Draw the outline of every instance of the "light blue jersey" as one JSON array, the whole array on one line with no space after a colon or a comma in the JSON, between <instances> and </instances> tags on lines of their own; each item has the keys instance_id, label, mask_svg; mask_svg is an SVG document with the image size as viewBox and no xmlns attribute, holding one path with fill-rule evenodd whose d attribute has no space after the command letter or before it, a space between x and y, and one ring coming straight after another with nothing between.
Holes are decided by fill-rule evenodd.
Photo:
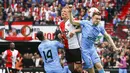
<instances>
[{"instance_id":1,"label":"light blue jersey","mask_svg":"<svg viewBox=\"0 0 130 73\"><path fill-rule=\"evenodd\" d=\"M83 19L80 23L80 25L82 29L82 33L81 46L82 57L85 62L87 68L92 68L95 63L100 62L100 59L96 51L96 49L94 45L94 41L95 43L97 36L98 38L99 33L102 33L104 35L105 34L105 30L104 27L100 26L101 25L95 26L93 25L92 21L84 20Z\"/></svg>"},{"instance_id":2,"label":"light blue jersey","mask_svg":"<svg viewBox=\"0 0 130 73\"><path fill-rule=\"evenodd\" d=\"M57 41L43 40L45 41L42 41L40 45L39 44L38 49L41 55L44 62L44 66L46 73L64 73L62 72L63 70L63 69L60 63L60 60L58 54L58 49L59 47L62 48L64 47L64 45Z\"/></svg>"},{"instance_id":3,"label":"light blue jersey","mask_svg":"<svg viewBox=\"0 0 130 73\"><path fill-rule=\"evenodd\" d=\"M98 38L99 33L102 33L104 36L105 31L104 27L100 26L101 25L95 26L93 25L91 21L86 20L82 20L80 23L82 30L82 42L81 40L82 44L82 50L91 49L95 48L94 47L94 41L95 43L97 36Z\"/></svg>"}]
</instances>

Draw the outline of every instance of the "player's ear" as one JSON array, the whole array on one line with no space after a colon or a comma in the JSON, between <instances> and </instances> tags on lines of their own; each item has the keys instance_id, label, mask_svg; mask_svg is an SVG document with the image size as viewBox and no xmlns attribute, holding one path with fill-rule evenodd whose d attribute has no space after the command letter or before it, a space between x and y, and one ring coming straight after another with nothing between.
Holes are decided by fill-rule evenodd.
<instances>
[{"instance_id":1,"label":"player's ear","mask_svg":"<svg viewBox=\"0 0 130 73\"><path fill-rule=\"evenodd\" d=\"M37 36L36 39L37 40L39 40Z\"/></svg>"}]
</instances>

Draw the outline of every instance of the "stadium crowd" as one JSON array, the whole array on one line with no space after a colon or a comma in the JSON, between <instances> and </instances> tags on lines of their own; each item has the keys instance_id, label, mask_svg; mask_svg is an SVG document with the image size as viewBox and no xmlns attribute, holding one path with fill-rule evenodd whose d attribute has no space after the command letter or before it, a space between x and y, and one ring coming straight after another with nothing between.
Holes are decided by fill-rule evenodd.
<instances>
[{"instance_id":1,"label":"stadium crowd","mask_svg":"<svg viewBox=\"0 0 130 73\"><path fill-rule=\"evenodd\" d=\"M1 1L0 8L0 24L4 24L5 21L13 22L14 21L34 21L34 25L54 25L58 24L58 22L62 20L61 17L61 11L62 7L63 7L67 4L73 4L74 6L72 12L75 18L80 19L88 19L88 12L87 12L89 8L94 7L98 7L102 14L102 20L106 20L104 21L108 22L112 21L113 18L117 18L115 17L120 14L121 7L126 4L129 0L124 0L126 1L120 0L3 0L5 1ZM118 21L114 20L113 24L115 24L119 21L121 21L120 19ZM127 16L126 19L122 20L122 21L126 21L128 20Z\"/></svg>"},{"instance_id":2,"label":"stadium crowd","mask_svg":"<svg viewBox=\"0 0 130 73\"><path fill-rule=\"evenodd\" d=\"M118 16L123 5L128 4L126 3L130 0L2 0L0 4L0 25L4 25L4 22L9 21L7 22L22 21L32 21L35 23L32 25L56 25L62 20L61 15L61 9L67 4L73 4L74 8L73 6L72 12L75 18L79 20L85 19L89 19L88 12L89 14L88 9L90 9L92 7L98 7L98 8L101 12L102 20L106 22L105 23L109 22L113 22L114 26L114 28L115 30L117 26L122 20L124 23L124 24L129 26L130 28L130 8L128 13L124 19L120 19ZM119 58L123 55L121 54L123 51L124 55L123 56L126 60L127 64L127 68L130 68L130 39L114 39L115 44L121 49L118 51L114 51L108 42L105 41L101 43L96 44L97 50L98 53L101 59L103 65L105 69L114 68L118 68L119 63L118 65ZM36 52L34 53L24 53L23 56L23 66L24 68L31 67L42 67L42 61L39 54ZM64 51L63 53L60 49L59 54L61 57L61 59L64 55ZM1 65L0 67L3 67L4 65ZM2 64L2 61L0 61L1 63Z\"/></svg>"}]
</instances>

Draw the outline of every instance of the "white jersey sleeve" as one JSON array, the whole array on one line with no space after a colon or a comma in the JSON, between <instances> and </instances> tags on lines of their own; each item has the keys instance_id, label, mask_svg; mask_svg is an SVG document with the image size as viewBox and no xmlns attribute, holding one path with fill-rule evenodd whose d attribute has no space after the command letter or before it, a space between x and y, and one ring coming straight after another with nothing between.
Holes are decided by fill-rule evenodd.
<instances>
[{"instance_id":1,"label":"white jersey sleeve","mask_svg":"<svg viewBox=\"0 0 130 73\"><path fill-rule=\"evenodd\" d=\"M2 56L2 58L5 58L7 55L7 51L5 51Z\"/></svg>"}]
</instances>

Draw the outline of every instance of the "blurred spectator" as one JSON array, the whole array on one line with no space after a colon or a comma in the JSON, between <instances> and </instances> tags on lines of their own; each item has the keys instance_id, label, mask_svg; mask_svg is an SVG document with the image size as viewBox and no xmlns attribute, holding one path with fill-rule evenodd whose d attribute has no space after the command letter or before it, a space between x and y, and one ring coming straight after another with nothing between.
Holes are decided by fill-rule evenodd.
<instances>
[{"instance_id":1,"label":"blurred spectator","mask_svg":"<svg viewBox=\"0 0 130 73\"><path fill-rule=\"evenodd\" d=\"M74 17L78 16L79 13L75 6L74 6L72 10L72 15L73 13Z\"/></svg>"},{"instance_id":2,"label":"blurred spectator","mask_svg":"<svg viewBox=\"0 0 130 73\"><path fill-rule=\"evenodd\" d=\"M26 7L23 12L22 11L23 16L28 17L29 15L29 11Z\"/></svg>"},{"instance_id":3,"label":"blurred spectator","mask_svg":"<svg viewBox=\"0 0 130 73\"><path fill-rule=\"evenodd\" d=\"M108 22L112 20L112 12L111 14L112 9L111 5L107 2L106 1L105 8L107 10L108 14Z\"/></svg>"},{"instance_id":4,"label":"blurred spectator","mask_svg":"<svg viewBox=\"0 0 130 73\"><path fill-rule=\"evenodd\" d=\"M40 17L40 25L47 25L46 22L45 17L45 13L43 12Z\"/></svg>"},{"instance_id":5,"label":"blurred spectator","mask_svg":"<svg viewBox=\"0 0 130 73\"><path fill-rule=\"evenodd\" d=\"M49 25L55 25L55 22L53 21L53 17L49 16L49 20L45 22Z\"/></svg>"},{"instance_id":6,"label":"blurred spectator","mask_svg":"<svg viewBox=\"0 0 130 73\"><path fill-rule=\"evenodd\" d=\"M39 54L35 53L34 54L34 59L35 67L42 67L41 63L42 59L41 59Z\"/></svg>"},{"instance_id":7,"label":"blurred spectator","mask_svg":"<svg viewBox=\"0 0 130 73\"><path fill-rule=\"evenodd\" d=\"M34 67L35 66L32 58L33 58L32 55L33 54L25 53L23 57L22 63L23 61L23 67L25 68Z\"/></svg>"},{"instance_id":8,"label":"blurred spectator","mask_svg":"<svg viewBox=\"0 0 130 73\"><path fill-rule=\"evenodd\" d=\"M66 4L65 0L58 0L58 1L61 5L63 8Z\"/></svg>"},{"instance_id":9,"label":"blurred spectator","mask_svg":"<svg viewBox=\"0 0 130 73\"><path fill-rule=\"evenodd\" d=\"M40 18L38 13L35 13L34 20L34 25L39 25L40 23Z\"/></svg>"},{"instance_id":10,"label":"blurred spectator","mask_svg":"<svg viewBox=\"0 0 130 73\"><path fill-rule=\"evenodd\" d=\"M0 4L0 25L3 25L4 21L4 10L2 4Z\"/></svg>"},{"instance_id":11,"label":"blurred spectator","mask_svg":"<svg viewBox=\"0 0 130 73\"><path fill-rule=\"evenodd\" d=\"M116 8L118 12L121 10L123 0L116 0L116 4L117 2L116 7Z\"/></svg>"},{"instance_id":12,"label":"blurred spectator","mask_svg":"<svg viewBox=\"0 0 130 73\"><path fill-rule=\"evenodd\" d=\"M113 20L114 30L115 32L118 25L120 22L120 17L119 19L117 15L116 14Z\"/></svg>"},{"instance_id":13,"label":"blurred spectator","mask_svg":"<svg viewBox=\"0 0 130 73\"><path fill-rule=\"evenodd\" d=\"M53 0L46 0L44 1L50 5L55 1Z\"/></svg>"},{"instance_id":14,"label":"blurred spectator","mask_svg":"<svg viewBox=\"0 0 130 73\"><path fill-rule=\"evenodd\" d=\"M79 16L81 15L81 18L86 20L88 16L86 13L86 10L82 8L80 11Z\"/></svg>"},{"instance_id":15,"label":"blurred spectator","mask_svg":"<svg viewBox=\"0 0 130 73\"><path fill-rule=\"evenodd\" d=\"M3 3L3 0L0 0L0 3Z\"/></svg>"},{"instance_id":16,"label":"blurred spectator","mask_svg":"<svg viewBox=\"0 0 130 73\"><path fill-rule=\"evenodd\" d=\"M130 56L128 55L126 55L127 67L128 70L130 67Z\"/></svg>"},{"instance_id":17,"label":"blurred spectator","mask_svg":"<svg viewBox=\"0 0 130 73\"><path fill-rule=\"evenodd\" d=\"M63 73L71 73L71 71L70 71L67 63L63 52L62 52L60 57L60 61L63 68Z\"/></svg>"},{"instance_id":18,"label":"blurred spectator","mask_svg":"<svg viewBox=\"0 0 130 73\"><path fill-rule=\"evenodd\" d=\"M130 39L130 28L127 30L129 30L128 33L128 37L127 37L129 41Z\"/></svg>"},{"instance_id":19,"label":"blurred spectator","mask_svg":"<svg viewBox=\"0 0 130 73\"><path fill-rule=\"evenodd\" d=\"M127 27L130 28L130 13L128 16L127 14L125 21L124 20L125 24L125 25L129 26Z\"/></svg>"},{"instance_id":20,"label":"blurred spectator","mask_svg":"<svg viewBox=\"0 0 130 73\"><path fill-rule=\"evenodd\" d=\"M120 57L118 60L119 72L120 73L127 73L127 64L128 64L125 56L125 52L121 52Z\"/></svg>"},{"instance_id":21,"label":"blurred spectator","mask_svg":"<svg viewBox=\"0 0 130 73\"><path fill-rule=\"evenodd\" d=\"M108 56L106 56L106 63L104 63L104 68L106 69L113 68L111 67L112 65L112 57Z\"/></svg>"},{"instance_id":22,"label":"blurred spectator","mask_svg":"<svg viewBox=\"0 0 130 73\"><path fill-rule=\"evenodd\" d=\"M102 19L103 21L104 19L107 23L108 19L108 11L104 8L106 7L102 7L101 11L102 15L101 13Z\"/></svg>"},{"instance_id":23,"label":"blurred spectator","mask_svg":"<svg viewBox=\"0 0 130 73\"><path fill-rule=\"evenodd\" d=\"M0 9L0 25L3 25L4 23L3 16L3 14Z\"/></svg>"}]
</instances>

